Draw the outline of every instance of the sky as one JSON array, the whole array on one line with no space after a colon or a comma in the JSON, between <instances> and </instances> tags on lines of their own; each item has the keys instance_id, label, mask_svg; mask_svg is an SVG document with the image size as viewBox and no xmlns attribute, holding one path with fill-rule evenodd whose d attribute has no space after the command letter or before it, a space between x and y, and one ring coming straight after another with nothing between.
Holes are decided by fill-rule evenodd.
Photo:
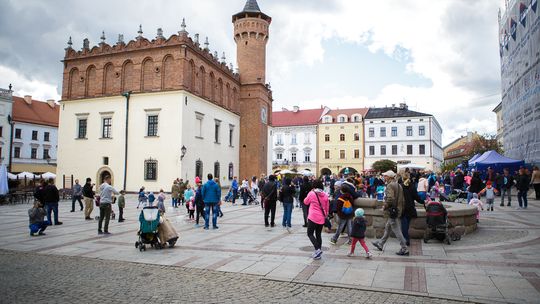
<instances>
[{"instance_id":1,"label":"sky","mask_svg":"<svg viewBox=\"0 0 540 304\"><path fill-rule=\"evenodd\" d=\"M274 111L299 105L301 109L328 106L332 108L381 107L407 102L410 109L434 115L443 128L443 145L470 131L492 134L496 133L496 118L492 110L500 101L500 60L498 52L498 27L497 16L501 0L258 0L261 10L272 17L267 52L267 80L273 89ZM163 28L166 37L179 31L182 18L186 18L187 30L192 36L196 33L209 38L211 51L225 52L228 61L236 65L236 55L231 16L242 10L246 0L114 0L73 1L55 0L0 0L0 89L12 84L15 95L31 95L39 100L60 99L63 67L61 61L70 35L73 40L73 48L80 49L84 38L89 38L91 47L97 44L103 30L109 44L115 43L118 34L123 34L126 40L135 38L141 23L145 37L155 38L157 28Z\"/></svg>"}]
</instances>

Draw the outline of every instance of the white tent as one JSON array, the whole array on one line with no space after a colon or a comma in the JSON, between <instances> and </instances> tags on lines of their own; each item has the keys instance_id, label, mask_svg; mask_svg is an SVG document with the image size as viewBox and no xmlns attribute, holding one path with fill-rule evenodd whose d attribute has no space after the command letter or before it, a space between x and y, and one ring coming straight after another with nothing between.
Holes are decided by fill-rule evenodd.
<instances>
[{"instance_id":1,"label":"white tent","mask_svg":"<svg viewBox=\"0 0 540 304\"><path fill-rule=\"evenodd\" d=\"M54 179L56 178L56 174L50 172L45 172L47 173L43 173L41 176L41 178L46 179L52 178Z\"/></svg>"},{"instance_id":2,"label":"white tent","mask_svg":"<svg viewBox=\"0 0 540 304\"><path fill-rule=\"evenodd\" d=\"M426 168L426 166L417 164L410 163L408 164L398 164L397 166L397 170L399 171L406 168L412 169L425 170Z\"/></svg>"},{"instance_id":3,"label":"white tent","mask_svg":"<svg viewBox=\"0 0 540 304\"><path fill-rule=\"evenodd\" d=\"M7 172L7 176L8 178L13 180L16 179L17 179L17 175Z\"/></svg>"},{"instance_id":4,"label":"white tent","mask_svg":"<svg viewBox=\"0 0 540 304\"><path fill-rule=\"evenodd\" d=\"M304 176L312 176L314 175L313 172L312 172L308 170L305 170L301 171L298 173Z\"/></svg>"},{"instance_id":5,"label":"white tent","mask_svg":"<svg viewBox=\"0 0 540 304\"><path fill-rule=\"evenodd\" d=\"M0 195L4 195L8 193L9 192L8 183L7 169L6 169L5 165L1 165L0 168Z\"/></svg>"},{"instance_id":6,"label":"white tent","mask_svg":"<svg viewBox=\"0 0 540 304\"><path fill-rule=\"evenodd\" d=\"M297 173L290 170L285 169L287 170L282 170L278 173L281 174L295 174Z\"/></svg>"},{"instance_id":7,"label":"white tent","mask_svg":"<svg viewBox=\"0 0 540 304\"><path fill-rule=\"evenodd\" d=\"M23 179L28 178L26 179L31 179L35 178L35 175L33 173L27 172L22 172L16 175L19 179Z\"/></svg>"}]
</instances>

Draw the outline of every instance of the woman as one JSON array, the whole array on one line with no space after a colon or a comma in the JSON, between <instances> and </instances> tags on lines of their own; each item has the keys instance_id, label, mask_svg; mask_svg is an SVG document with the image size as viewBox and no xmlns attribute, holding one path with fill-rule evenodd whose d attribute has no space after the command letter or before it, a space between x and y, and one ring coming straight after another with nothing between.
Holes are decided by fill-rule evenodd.
<instances>
[{"instance_id":1,"label":"woman","mask_svg":"<svg viewBox=\"0 0 540 304\"><path fill-rule=\"evenodd\" d=\"M291 178L285 178L283 186L280 193L280 200L283 204L284 211L283 216L282 224L283 228L287 229L288 232L291 233L291 219L294 201L295 188L292 184Z\"/></svg>"},{"instance_id":2,"label":"woman","mask_svg":"<svg viewBox=\"0 0 540 304\"><path fill-rule=\"evenodd\" d=\"M425 200L427 196L428 186L428 182L424 175L419 179L417 189L418 194L422 200Z\"/></svg>"},{"instance_id":3,"label":"woman","mask_svg":"<svg viewBox=\"0 0 540 304\"><path fill-rule=\"evenodd\" d=\"M410 246L409 226L412 219L417 217L417 214L415 206L415 201L423 205L425 204L424 200L422 200L411 181L409 173L405 173L403 177L403 182L402 187L405 201L401 218L401 225L402 233L406 241L406 245Z\"/></svg>"},{"instance_id":4,"label":"woman","mask_svg":"<svg viewBox=\"0 0 540 304\"><path fill-rule=\"evenodd\" d=\"M469 188L468 189L468 194L467 203L468 201L469 203L472 198L474 193L478 194L483 188L484 188L483 183L478 172L476 171L475 170L471 179Z\"/></svg>"},{"instance_id":5,"label":"woman","mask_svg":"<svg viewBox=\"0 0 540 304\"><path fill-rule=\"evenodd\" d=\"M248 195L248 191L250 191L249 187L249 183L247 178L246 178L242 181L241 190L241 194L243 201L242 205L247 205Z\"/></svg>"},{"instance_id":6,"label":"woman","mask_svg":"<svg viewBox=\"0 0 540 304\"><path fill-rule=\"evenodd\" d=\"M253 176L251 180L251 186L252 192L254 199L256 199L259 191L258 185L258 181L256 176Z\"/></svg>"},{"instance_id":7,"label":"woman","mask_svg":"<svg viewBox=\"0 0 540 304\"><path fill-rule=\"evenodd\" d=\"M312 189L312 184L307 176L305 176L304 175L302 184L300 188L299 200L301 204L303 213L304 224L303 227L307 227L307 218L309 207L303 203L308 194Z\"/></svg>"},{"instance_id":8,"label":"woman","mask_svg":"<svg viewBox=\"0 0 540 304\"><path fill-rule=\"evenodd\" d=\"M324 191L324 186L321 180L317 180L313 182L313 190L311 190L303 202L307 206L309 206L307 230L307 234L314 247L315 250L311 257L316 260L321 259L322 253L322 240L321 233L327 216L329 211L329 203L327 194Z\"/></svg>"},{"instance_id":9,"label":"woman","mask_svg":"<svg viewBox=\"0 0 540 304\"><path fill-rule=\"evenodd\" d=\"M534 188L535 192L535 198L536 200L540 200L540 171L538 166L534 166L533 169L531 182Z\"/></svg>"}]
</instances>

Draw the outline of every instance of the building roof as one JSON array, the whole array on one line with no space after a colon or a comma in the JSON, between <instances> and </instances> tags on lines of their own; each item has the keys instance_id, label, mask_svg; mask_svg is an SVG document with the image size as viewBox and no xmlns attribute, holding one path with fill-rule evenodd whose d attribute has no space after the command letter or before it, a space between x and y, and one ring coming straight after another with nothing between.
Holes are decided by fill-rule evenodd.
<instances>
[{"instance_id":1,"label":"building roof","mask_svg":"<svg viewBox=\"0 0 540 304\"><path fill-rule=\"evenodd\" d=\"M323 111L323 109L304 109L306 110L290 111L278 111L272 113L272 125L275 127L296 126L311 125L317 125Z\"/></svg>"},{"instance_id":2,"label":"building roof","mask_svg":"<svg viewBox=\"0 0 540 304\"><path fill-rule=\"evenodd\" d=\"M359 114L363 117L365 117L368 112L369 108L355 108L351 109L341 109L331 110L326 114L324 115L329 115L333 117L333 118L337 118L340 115L345 115L349 117L355 114Z\"/></svg>"},{"instance_id":3,"label":"building roof","mask_svg":"<svg viewBox=\"0 0 540 304\"><path fill-rule=\"evenodd\" d=\"M233 15L233 21L234 23L235 19L240 19L246 17L244 16L253 17L259 17L269 22L271 22L271 17L263 13L260 9L258 4L256 0L247 0L243 10L237 14Z\"/></svg>"},{"instance_id":4,"label":"building roof","mask_svg":"<svg viewBox=\"0 0 540 304\"><path fill-rule=\"evenodd\" d=\"M256 0L248 0L245 5L243 12L261 12L261 11Z\"/></svg>"},{"instance_id":5,"label":"building roof","mask_svg":"<svg viewBox=\"0 0 540 304\"><path fill-rule=\"evenodd\" d=\"M399 107L395 107L374 108L370 108L365 117L367 119L392 118L407 117L429 116L433 116L430 114L428 114L409 110L407 106L400 105Z\"/></svg>"},{"instance_id":6,"label":"building roof","mask_svg":"<svg viewBox=\"0 0 540 304\"><path fill-rule=\"evenodd\" d=\"M58 127L59 117L59 105L52 107L46 102L34 100L30 97L31 103L27 103L24 98L15 96L13 96L13 108L12 112L13 117L13 121L20 122Z\"/></svg>"}]
</instances>

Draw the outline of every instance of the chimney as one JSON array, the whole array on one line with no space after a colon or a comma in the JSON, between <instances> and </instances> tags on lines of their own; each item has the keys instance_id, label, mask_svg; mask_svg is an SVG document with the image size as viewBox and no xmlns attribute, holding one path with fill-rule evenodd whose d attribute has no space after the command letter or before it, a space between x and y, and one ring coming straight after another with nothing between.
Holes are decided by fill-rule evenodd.
<instances>
[{"instance_id":1,"label":"chimney","mask_svg":"<svg viewBox=\"0 0 540 304\"><path fill-rule=\"evenodd\" d=\"M406 103L400 103L399 105L401 109L407 110L408 108Z\"/></svg>"},{"instance_id":2,"label":"chimney","mask_svg":"<svg viewBox=\"0 0 540 304\"><path fill-rule=\"evenodd\" d=\"M293 106L293 112L295 113L299 112L300 108L299 110L299 106Z\"/></svg>"},{"instance_id":3,"label":"chimney","mask_svg":"<svg viewBox=\"0 0 540 304\"><path fill-rule=\"evenodd\" d=\"M56 105L55 100L53 99L49 99L48 98L47 103L50 107L54 109Z\"/></svg>"},{"instance_id":4,"label":"chimney","mask_svg":"<svg viewBox=\"0 0 540 304\"><path fill-rule=\"evenodd\" d=\"M32 103L32 96L30 95L25 95L23 99L24 99L25 102L29 105L33 104Z\"/></svg>"}]
</instances>

